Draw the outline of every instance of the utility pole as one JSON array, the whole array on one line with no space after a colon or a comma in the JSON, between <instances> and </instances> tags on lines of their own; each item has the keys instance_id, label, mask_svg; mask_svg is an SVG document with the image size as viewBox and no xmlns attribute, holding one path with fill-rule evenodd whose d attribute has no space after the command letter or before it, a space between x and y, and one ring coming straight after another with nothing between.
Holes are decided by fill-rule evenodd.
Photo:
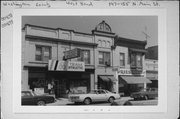
<instances>
[{"instance_id":1,"label":"utility pole","mask_svg":"<svg viewBox=\"0 0 180 119\"><path fill-rule=\"evenodd\" d=\"M143 31L141 32L145 35L145 39L148 44L148 38L151 38L149 34L148 36L147 30L147 26L145 26L145 31Z\"/></svg>"}]
</instances>

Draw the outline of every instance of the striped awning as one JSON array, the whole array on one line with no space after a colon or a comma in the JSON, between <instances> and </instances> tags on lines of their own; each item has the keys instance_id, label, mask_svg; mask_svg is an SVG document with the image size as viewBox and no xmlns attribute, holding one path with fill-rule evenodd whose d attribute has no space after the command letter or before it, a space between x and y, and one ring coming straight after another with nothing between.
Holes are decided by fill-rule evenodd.
<instances>
[{"instance_id":1,"label":"striped awning","mask_svg":"<svg viewBox=\"0 0 180 119\"><path fill-rule=\"evenodd\" d=\"M151 81L145 77L135 77L125 76L121 76L122 81L123 80L128 84L135 84L148 83L152 83L152 81Z\"/></svg>"}]
</instances>

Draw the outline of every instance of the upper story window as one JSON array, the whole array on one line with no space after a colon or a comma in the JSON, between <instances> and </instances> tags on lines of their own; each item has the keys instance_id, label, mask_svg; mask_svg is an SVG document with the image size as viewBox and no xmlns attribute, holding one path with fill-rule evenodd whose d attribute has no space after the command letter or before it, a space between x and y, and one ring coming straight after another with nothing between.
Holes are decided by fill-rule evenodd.
<instances>
[{"instance_id":1,"label":"upper story window","mask_svg":"<svg viewBox=\"0 0 180 119\"><path fill-rule=\"evenodd\" d=\"M120 66L125 66L125 54L124 53L120 53Z\"/></svg>"},{"instance_id":2,"label":"upper story window","mask_svg":"<svg viewBox=\"0 0 180 119\"><path fill-rule=\"evenodd\" d=\"M142 67L142 54L140 53L131 53L131 58L130 63L131 61L131 67Z\"/></svg>"},{"instance_id":3,"label":"upper story window","mask_svg":"<svg viewBox=\"0 0 180 119\"><path fill-rule=\"evenodd\" d=\"M81 56L76 60L80 61L84 61L85 64L90 64L90 50L81 50Z\"/></svg>"},{"instance_id":4,"label":"upper story window","mask_svg":"<svg viewBox=\"0 0 180 119\"><path fill-rule=\"evenodd\" d=\"M136 57L137 63L137 67L142 67L142 55L141 54L137 54Z\"/></svg>"},{"instance_id":5,"label":"upper story window","mask_svg":"<svg viewBox=\"0 0 180 119\"><path fill-rule=\"evenodd\" d=\"M47 60L51 59L51 47L47 46L42 46L38 45L36 46L35 59L37 61L49 61Z\"/></svg>"},{"instance_id":6,"label":"upper story window","mask_svg":"<svg viewBox=\"0 0 180 119\"><path fill-rule=\"evenodd\" d=\"M110 64L110 52L104 52L100 51L99 54L99 64L110 66L111 62Z\"/></svg>"}]
</instances>

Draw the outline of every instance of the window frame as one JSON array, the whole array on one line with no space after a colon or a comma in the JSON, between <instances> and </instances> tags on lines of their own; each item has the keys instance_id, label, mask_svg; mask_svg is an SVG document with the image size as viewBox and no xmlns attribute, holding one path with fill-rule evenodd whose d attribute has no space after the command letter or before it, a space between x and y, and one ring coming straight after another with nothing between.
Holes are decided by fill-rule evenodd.
<instances>
[{"instance_id":1,"label":"window frame","mask_svg":"<svg viewBox=\"0 0 180 119\"><path fill-rule=\"evenodd\" d=\"M47 51L45 51L47 47L49 51L49 60L52 58L52 47L50 46L39 45L35 45L35 61L44 62L48 62L46 59L45 61L45 57L48 57L44 55L46 54L44 53ZM37 60L37 56L36 51L37 53L37 48L41 48L41 54L39 55L41 58L41 60Z\"/></svg>"},{"instance_id":2,"label":"window frame","mask_svg":"<svg viewBox=\"0 0 180 119\"><path fill-rule=\"evenodd\" d=\"M99 51L98 57L98 61L99 65L107 65L106 64L106 60L105 59L107 58L105 58L107 55L108 53L109 57L109 66L111 66L111 53L107 51ZM101 64L99 58L100 53L104 54L102 55L103 57L102 58L102 62L104 63Z\"/></svg>"},{"instance_id":3,"label":"window frame","mask_svg":"<svg viewBox=\"0 0 180 119\"><path fill-rule=\"evenodd\" d=\"M133 68L137 67L138 68L142 68L143 66L143 53L135 52L131 52L130 55L130 66ZM140 56L140 65L138 65L138 56ZM133 61L132 60L134 60L134 64ZM133 55L134 55L134 56L133 57Z\"/></svg>"},{"instance_id":4,"label":"window frame","mask_svg":"<svg viewBox=\"0 0 180 119\"><path fill-rule=\"evenodd\" d=\"M125 53L120 52L119 54L120 58L120 67L125 67ZM123 60L121 60L121 54L123 56ZM121 61L123 61L123 65L121 65Z\"/></svg>"},{"instance_id":5,"label":"window frame","mask_svg":"<svg viewBox=\"0 0 180 119\"><path fill-rule=\"evenodd\" d=\"M86 65L90 65L91 63L91 59L90 50L86 49L81 49L81 53L80 57L77 58L77 61L84 61L84 62ZM84 52L86 52L86 50L89 54L88 55L89 59L88 57L88 63L85 62L84 58L85 60L84 56Z\"/></svg>"}]
</instances>

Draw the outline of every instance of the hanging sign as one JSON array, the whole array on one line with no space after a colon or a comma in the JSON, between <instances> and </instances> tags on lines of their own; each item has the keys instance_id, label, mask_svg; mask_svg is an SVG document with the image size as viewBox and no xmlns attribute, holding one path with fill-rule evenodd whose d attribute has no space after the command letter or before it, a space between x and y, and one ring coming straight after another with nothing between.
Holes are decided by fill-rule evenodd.
<instances>
[{"instance_id":1,"label":"hanging sign","mask_svg":"<svg viewBox=\"0 0 180 119\"><path fill-rule=\"evenodd\" d=\"M74 48L76 49L69 50L64 52L64 60L75 58L80 57L80 51L82 51L78 48Z\"/></svg>"}]
</instances>

